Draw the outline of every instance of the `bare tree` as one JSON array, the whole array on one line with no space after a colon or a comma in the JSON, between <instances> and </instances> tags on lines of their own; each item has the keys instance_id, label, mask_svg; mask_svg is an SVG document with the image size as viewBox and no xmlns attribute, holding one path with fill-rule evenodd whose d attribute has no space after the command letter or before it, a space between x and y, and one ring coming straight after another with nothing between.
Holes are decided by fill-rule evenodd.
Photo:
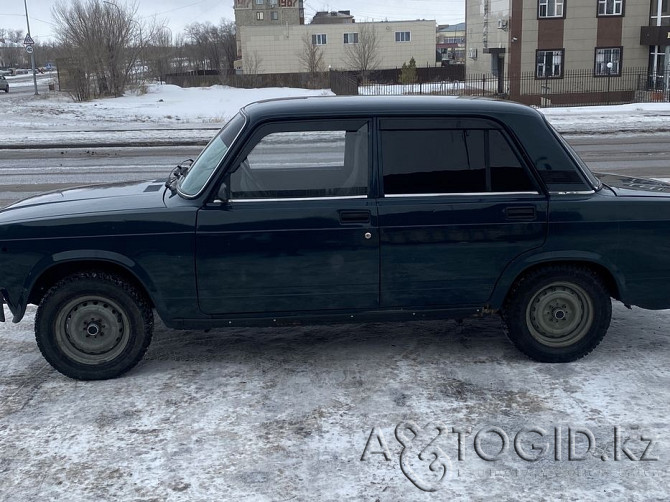
<instances>
[{"instance_id":1,"label":"bare tree","mask_svg":"<svg viewBox=\"0 0 670 502\"><path fill-rule=\"evenodd\" d=\"M261 67L263 60L255 50L254 52L246 54L243 58L243 70L245 74L253 75L257 75L260 73Z\"/></svg>"},{"instance_id":2,"label":"bare tree","mask_svg":"<svg viewBox=\"0 0 670 502\"><path fill-rule=\"evenodd\" d=\"M219 25L215 26L208 22L204 23L193 23L187 26L185 31L190 42L193 55L198 62L197 66L202 69L219 70L225 70L232 69L236 55L235 24L229 21L222 19Z\"/></svg>"},{"instance_id":3,"label":"bare tree","mask_svg":"<svg viewBox=\"0 0 670 502\"><path fill-rule=\"evenodd\" d=\"M140 57L144 49L159 31L160 27L155 22L148 25L137 20L137 5L121 6L109 0L73 0L69 3L59 2L52 9L56 27L57 41L62 45L69 64L75 67L70 73L79 79L83 78L87 81L74 86L78 90L77 99L89 99L91 92L84 89L92 89L93 96L122 95L132 76L142 69Z\"/></svg>"},{"instance_id":4,"label":"bare tree","mask_svg":"<svg viewBox=\"0 0 670 502\"><path fill-rule=\"evenodd\" d=\"M298 58L303 68L313 76L319 72L324 71L323 51L320 46L314 44L311 35L306 33L302 38L303 48L302 52L298 54Z\"/></svg>"},{"instance_id":5,"label":"bare tree","mask_svg":"<svg viewBox=\"0 0 670 502\"><path fill-rule=\"evenodd\" d=\"M366 78L370 71L374 70L380 65L379 44L379 38L375 26L369 23L363 23L358 26L358 43L351 43L346 45L344 62L349 69L359 72L362 78Z\"/></svg>"}]
</instances>

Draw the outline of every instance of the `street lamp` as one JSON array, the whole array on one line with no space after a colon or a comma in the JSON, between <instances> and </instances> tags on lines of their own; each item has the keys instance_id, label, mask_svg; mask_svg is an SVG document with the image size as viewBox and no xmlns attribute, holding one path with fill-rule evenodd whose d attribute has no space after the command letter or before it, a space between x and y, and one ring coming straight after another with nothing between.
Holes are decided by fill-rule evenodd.
<instances>
[{"instance_id":1,"label":"street lamp","mask_svg":"<svg viewBox=\"0 0 670 502\"><path fill-rule=\"evenodd\" d=\"M24 0L24 4L26 17L27 27L27 35L26 40L31 42L25 47L31 47L31 51L29 51L31 56L31 63L34 85L34 93L37 97L38 93L36 74L36 70L35 63L34 50L32 50L32 38L30 35L30 29L28 12L27 5L27 0Z\"/></svg>"},{"instance_id":2,"label":"street lamp","mask_svg":"<svg viewBox=\"0 0 670 502\"><path fill-rule=\"evenodd\" d=\"M609 106L610 102L610 87L611 71L613 67L613 63L611 61L606 64L607 70L607 103Z\"/></svg>"}]
</instances>

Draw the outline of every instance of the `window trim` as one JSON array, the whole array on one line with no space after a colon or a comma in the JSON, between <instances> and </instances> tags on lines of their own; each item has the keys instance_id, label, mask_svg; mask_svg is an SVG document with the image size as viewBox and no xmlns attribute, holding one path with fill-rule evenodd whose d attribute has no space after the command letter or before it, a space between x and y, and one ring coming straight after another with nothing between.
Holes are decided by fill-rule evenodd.
<instances>
[{"instance_id":1,"label":"window trim","mask_svg":"<svg viewBox=\"0 0 670 502\"><path fill-rule=\"evenodd\" d=\"M594 69L593 74L594 78L599 78L622 77L623 50L623 46L609 46L607 47L594 47ZM605 73L601 74L597 73L597 59L599 50L609 50L615 49L619 49L618 70L616 73Z\"/></svg>"},{"instance_id":2,"label":"window trim","mask_svg":"<svg viewBox=\"0 0 670 502\"><path fill-rule=\"evenodd\" d=\"M596 4L596 17L625 17L625 0L614 0L615 4L620 3L621 5L621 13L606 14L608 13L600 14L600 6L602 2L606 5L607 0L598 0Z\"/></svg>"},{"instance_id":3,"label":"window trim","mask_svg":"<svg viewBox=\"0 0 670 502\"><path fill-rule=\"evenodd\" d=\"M565 74L565 49L563 48L558 49L536 49L535 54L535 80L550 80L563 79ZM560 75L554 76L538 76L538 56L540 52L561 52L561 58Z\"/></svg>"},{"instance_id":4,"label":"window trim","mask_svg":"<svg viewBox=\"0 0 670 502\"><path fill-rule=\"evenodd\" d=\"M355 45L359 43L359 32L345 32L343 35L343 41L344 45ZM354 40L353 42L349 41L348 42L349 38L353 35Z\"/></svg>"},{"instance_id":5,"label":"window trim","mask_svg":"<svg viewBox=\"0 0 670 502\"><path fill-rule=\"evenodd\" d=\"M519 145L513 133L508 130L507 126L492 118L485 118L462 116L456 119L456 123L440 125L436 123L424 123L425 118L412 121L415 117L406 116L401 119L391 118L385 118L383 122L378 123L378 146L377 153L379 157L377 162L378 178L379 185L377 189L379 199L405 198L466 197L526 196L530 197L545 196L545 189L544 184L533 168L524 149ZM467 130L498 131L519 163L535 190L490 191L484 192L406 193L386 193L384 183L384 157L382 149L382 136L384 132L410 131L459 130ZM437 122L444 122L444 119L437 119ZM395 122L401 120L400 125ZM485 169L490 170L490 166Z\"/></svg>"},{"instance_id":6,"label":"window trim","mask_svg":"<svg viewBox=\"0 0 670 502\"><path fill-rule=\"evenodd\" d=\"M353 127L357 125L359 129L365 125L368 129L367 146L367 171L366 184L367 194L351 195L346 195L295 197L272 197L262 198L256 197L242 198L228 197L227 202L247 202L310 201L324 201L358 199L371 199L376 198L375 187L371 182L371 174L373 154L373 135L374 123L370 117L345 117L328 119L318 118L308 118L285 121L277 120L258 124L248 135L240 149L230 161L224 170L220 171L220 176L213 185L215 195L223 182L228 184L228 192L230 196L230 177L234 172L236 167L249 155L262 139L272 134L305 131L304 126L316 124L318 126L312 131L338 131L342 130L346 132L348 127Z\"/></svg>"},{"instance_id":7,"label":"window trim","mask_svg":"<svg viewBox=\"0 0 670 502\"><path fill-rule=\"evenodd\" d=\"M312 34L312 45L316 46L327 45L327 34L323 33L319 33L317 34ZM319 40L323 40L320 44Z\"/></svg>"},{"instance_id":8,"label":"window trim","mask_svg":"<svg viewBox=\"0 0 670 502\"><path fill-rule=\"evenodd\" d=\"M567 0L538 0L537 7L537 20L565 19L566 17ZM556 5L556 6L560 4L562 8L562 15L547 16L549 15L541 15L541 8L543 4L547 6L547 11L549 3L553 1Z\"/></svg>"},{"instance_id":9,"label":"window trim","mask_svg":"<svg viewBox=\"0 0 670 502\"><path fill-rule=\"evenodd\" d=\"M412 39L411 38L411 30L407 30L403 31L395 31L395 42L398 43L411 43ZM407 33L407 37L403 36Z\"/></svg>"}]
</instances>

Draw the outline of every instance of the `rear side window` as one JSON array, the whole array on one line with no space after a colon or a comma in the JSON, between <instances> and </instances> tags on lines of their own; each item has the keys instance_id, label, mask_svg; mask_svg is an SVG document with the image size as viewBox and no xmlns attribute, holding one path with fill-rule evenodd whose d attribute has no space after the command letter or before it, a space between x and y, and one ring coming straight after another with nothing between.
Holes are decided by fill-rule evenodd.
<instances>
[{"instance_id":1,"label":"rear side window","mask_svg":"<svg viewBox=\"0 0 670 502\"><path fill-rule=\"evenodd\" d=\"M421 129L412 128L402 129L393 128L381 131L383 186L385 195L477 193L498 192L538 192L535 185L503 131L486 127L476 127L476 123L470 121L462 127Z\"/></svg>"}]
</instances>

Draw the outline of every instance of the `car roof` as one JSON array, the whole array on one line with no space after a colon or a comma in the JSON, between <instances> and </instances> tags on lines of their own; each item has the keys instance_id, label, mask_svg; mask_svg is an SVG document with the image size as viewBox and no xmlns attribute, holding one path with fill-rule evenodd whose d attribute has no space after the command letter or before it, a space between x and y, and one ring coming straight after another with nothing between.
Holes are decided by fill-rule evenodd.
<instances>
[{"instance_id":1,"label":"car roof","mask_svg":"<svg viewBox=\"0 0 670 502\"><path fill-rule=\"evenodd\" d=\"M286 118L284 119L348 116L380 116L453 115L460 114L494 116L501 114L519 114L537 118L538 112L530 107L507 101L480 98L437 96L309 96L258 101L245 106L242 110L252 122L268 119Z\"/></svg>"}]
</instances>

